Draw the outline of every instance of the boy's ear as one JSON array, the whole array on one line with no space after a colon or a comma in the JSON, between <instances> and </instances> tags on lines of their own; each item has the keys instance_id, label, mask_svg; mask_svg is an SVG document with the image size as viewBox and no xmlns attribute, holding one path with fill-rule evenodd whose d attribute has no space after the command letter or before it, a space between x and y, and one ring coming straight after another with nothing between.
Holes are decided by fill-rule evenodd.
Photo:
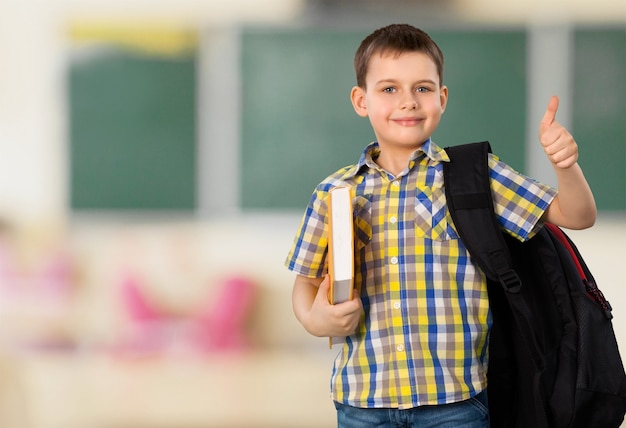
<instances>
[{"instance_id":1,"label":"boy's ear","mask_svg":"<svg viewBox=\"0 0 626 428\"><path fill-rule=\"evenodd\" d=\"M441 87L440 92L440 98L442 113L445 112L446 106L447 106L448 96L448 89L445 85Z\"/></svg>"},{"instance_id":2,"label":"boy's ear","mask_svg":"<svg viewBox=\"0 0 626 428\"><path fill-rule=\"evenodd\" d=\"M367 114L367 109L365 97L365 90L358 86L354 86L351 91L350 98L354 109L357 114L362 117L367 117L368 113Z\"/></svg>"}]
</instances>

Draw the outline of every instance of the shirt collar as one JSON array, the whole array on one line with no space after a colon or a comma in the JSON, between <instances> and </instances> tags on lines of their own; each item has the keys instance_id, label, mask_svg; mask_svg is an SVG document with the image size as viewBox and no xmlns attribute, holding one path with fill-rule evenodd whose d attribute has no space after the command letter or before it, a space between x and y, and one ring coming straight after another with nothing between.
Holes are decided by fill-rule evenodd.
<instances>
[{"instance_id":1,"label":"shirt collar","mask_svg":"<svg viewBox=\"0 0 626 428\"><path fill-rule=\"evenodd\" d=\"M415 152L422 150L431 160L439 162L449 162L450 160L445 150L440 147L436 144L429 138L422 147Z\"/></svg>"},{"instance_id":2,"label":"shirt collar","mask_svg":"<svg viewBox=\"0 0 626 428\"><path fill-rule=\"evenodd\" d=\"M355 176L362 168L369 168L378 169L375 159L377 158L380 152L380 148L378 142L374 141L367 146L363 151L357 164L354 165L346 171L347 178ZM446 152L429 138L429 139L412 154L409 160L410 163L424 156L428 157L430 160L438 162L449 162L449 158Z\"/></svg>"}]
</instances>

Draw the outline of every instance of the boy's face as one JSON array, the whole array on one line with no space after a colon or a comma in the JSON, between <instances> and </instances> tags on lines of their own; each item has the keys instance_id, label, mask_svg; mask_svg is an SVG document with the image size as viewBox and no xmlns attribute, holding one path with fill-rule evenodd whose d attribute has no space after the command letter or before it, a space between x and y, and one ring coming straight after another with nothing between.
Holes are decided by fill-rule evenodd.
<instances>
[{"instance_id":1,"label":"boy's face","mask_svg":"<svg viewBox=\"0 0 626 428\"><path fill-rule=\"evenodd\" d=\"M351 99L356 112L360 116L369 118L379 144L382 150L400 150L400 152L411 152L418 148L430 137L437 127L447 102L448 92L446 86L440 86L438 74L435 63L423 52L409 52L398 55L392 52L373 56L370 61L366 77L366 88L356 87L352 90Z\"/></svg>"}]
</instances>

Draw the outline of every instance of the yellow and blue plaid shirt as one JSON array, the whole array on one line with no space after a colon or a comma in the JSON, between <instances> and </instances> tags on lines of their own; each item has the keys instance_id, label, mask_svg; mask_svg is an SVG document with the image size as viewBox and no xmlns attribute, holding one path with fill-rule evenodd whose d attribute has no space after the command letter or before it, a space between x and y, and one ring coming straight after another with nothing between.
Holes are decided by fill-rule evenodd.
<instances>
[{"instance_id":1,"label":"yellow and blue plaid shirt","mask_svg":"<svg viewBox=\"0 0 626 428\"><path fill-rule=\"evenodd\" d=\"M491 323L485 276L471 261L468 252L459 238L446 207L442 166L449 158L444 150L429 140L411 156L407 169L394 177L374 163L380 151L377 143L370 144L364 151L358 163L340 170L326 178L314 191L285 265L297 274L319 278L327 273L327 213L326 198L330 188L349 184L355 191L354 209L356 234L355 249L355 279L365 311L356 333L347 337L335 362L331 382L333 399L344 404L364 408L408 408L457 402L474 396L486 387L487 350L488 334ZM526 240L536 231L541 217L556 194L555 190L516 172L493 155L489 160L492 192L498 218L502 227L520 240Z\"/></svg>"}]
</instances>

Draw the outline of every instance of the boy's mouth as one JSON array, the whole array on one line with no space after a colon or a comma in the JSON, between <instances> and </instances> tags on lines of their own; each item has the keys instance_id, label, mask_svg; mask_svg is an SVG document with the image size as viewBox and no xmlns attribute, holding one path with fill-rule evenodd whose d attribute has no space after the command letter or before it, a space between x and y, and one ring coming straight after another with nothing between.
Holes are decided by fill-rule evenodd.
<instances>
[{"instance_id":1,"label":"boy's mouth","mask_svg":"<svg viewBox=\"0 0 626 428\"><path fill-rule=\"evenodd\" d=\"M400 118L392 119L393 121L401 126L414 126L422 122L424 120L420 118L410 117L406 117L404 118Z\"/></svg>"}]
</instances>

